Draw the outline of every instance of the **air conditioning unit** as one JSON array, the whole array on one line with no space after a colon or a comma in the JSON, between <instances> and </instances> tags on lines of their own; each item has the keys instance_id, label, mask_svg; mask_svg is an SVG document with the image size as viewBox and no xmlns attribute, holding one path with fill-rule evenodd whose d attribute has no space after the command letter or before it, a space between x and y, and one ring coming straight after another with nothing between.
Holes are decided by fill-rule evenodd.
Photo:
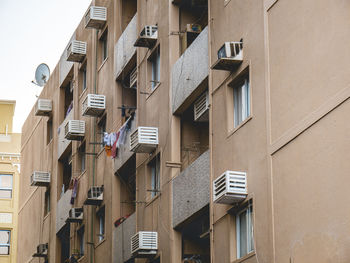
<instances>
[{"instance_id":1,"label":"air conditioning unit","mask_svg":"<svg viewBox=\"0 0 350 263\"><path fill-rule=\"evenodd\" d=\"M130 134L130 151L138 153L150 153L155 150L159 142L158 141L158 128L154 127L138 127L137 129Z\"/></svg>"},{"instance_id":2,"label":"air conditioning unit","mask_svg":"<svg viewBox=\"0 0 350 263\"><path fill-rule=\"evenodd\" d=\"M70 120L66 123L65 128L65 139L72 140L82 140L85 135L85 121L79 120Z\"/></svg>"},{"instance_id":3,"label":"air conditioning unit","mask_svg":"<svg viewBox=\"0 0 350 263\"><path fill-rule=\"evenodd\" d=\"M44 244L39 244L37 247L37 251L36 253L31 256L33 257L42 257L46 258L48 255L48 243Z\"/></svg>"},{"instance_id":4,"label":"air conditioning unit","mask_svg":"<svg viewBox=\"0 0 350 263\"><path fill-rule=\"evenodd\" d=\"M213 69L222 70L226 70L230 71L234 68L238 66L243 60L243 42L225 42L223 46L219 49L218 54L218 60L216 61L212 67Z\"/></svg>"},{"instance_id":5,"label":"air conditioning unit","mask_svg":"<svg viewBox=\"0 0 350 263\"><path fill-rule=\"evenodd\" d=\"M84 203L84 205L99 205L102 203L103 199L103 186L100 187L96 186L92 186L88 191L87 198Z\"/></svg>"},{"instance_id":6,"label":"air conditioning unit","mask_svg":"<svg viewBox=\"0 0 350 263\"><path fill-rule=\"evenodd\" d=\"M246 173L244 172L231 171L227 171L213 181L213 190L214 198L213 196L214 203L229 204L239 202L245 199L247 195L247 186Z\"/></svg>"},{"instance_id":7,"label":"air conditioning unit","mask_svg":"<svg viewBox=\"0 0 350 263\"><path fill-rule=\"evenodd\" d=\"M86 55L87 49L87 43L85 42L74 40L68 45L67 49L66 54L67 61L76 62L82 62L84 59Z\"/></svg>"},{"instance_id":8,"label":"air conditioning unit","mask_svg":"<svg viewBox=\"0 0 350 263\"><path fill-rule=\"evenodd\" d=\"M131 71L130 76L130 81L129 88L136 88L137 86L137 69L136 67Z\"/></svg>"},{"instance_id":9,"label":"air conditioning unit","mask_svg":"<svg viewBox=\"0 0 350 263\"><path fill-rule=\"evenodd\" d=\"M102 29L104 26L107 20L107 8L105 7L95 6L91 6L88 10L85 16L85 28L89 28Z\"/></svg>"},{"instance_id":10,"label":"air conditioning unit","mask_svg":"<svg viewBox=\"0 0 350 263\"><path fill-rule=\"evenodd\" d=\"M35 115L38 116L48 116L52 111L52 101L47 99L38 99L36 103L35 110Z\"/></svg>"},{"instance_id":11,"label":"air conditioning unit","mask_svg":"<svg viewBox=\"0 0 350 263\"><path fill-rule=\"evenodd\" d=\"M208 122L209 120L209 95L208 91L206 91L195 101L194 106L194 120L200 122Z\"/></svg>"},{"instance_id":12,"label":"air conditioning unit","mask_svg":"<svg viewBox=\"0 0 350 263\"><path fill-rule=\"evenodd\" d=\"M50 177L51 177L49 172L34 171L31 176L31 186L45 186L45 187L50 185Z\"/></svg>"},{"instance_id":13,"label":"air conditioning unit","mask_svg":"<svg viewBox=\"0 0 350 263\"><path fill-rule=\"evenodd\" d=\"M69 212L69 215L66 221L67 222L76 222L81 223L83 220L83 208L71 208Z\"/></svg>"},{"instance_id":14,"label":"air conditioning unit","mask_svg":"<svg viewBox=\"0 0 350 263\"><path fill-rule=\"evenodd\" d=\"M104 95L90 94L88 94L84 100L82 106L82 115L85 116L99 116L104 112L105 108L105 100L106 100Z\"/></svg>"},{"instance_id":15,"label":"air conditioning unit","mask_svg":"<svg viewBox=\"0 0 350 263\"><path fill-rule=\"evenodd\" d=\"M154 257L157 253L158 247L158 237L157 232L142 231L138 231L135 235L131 237L131 252L133 256L133 257L140 258Z\"/></svg>"},{"instance_id":16,"label":"air conditioning unit","mask_svg":"<svg viewBox=\"0 0 350 263\"><path fill-rule=\"evenodd\" d=\"M158 36L158 27L155 25L148 25L144 27L134 45L134 46L138 47L142 47L151 48L156 44Z\"/></svg>"}]
</instances>

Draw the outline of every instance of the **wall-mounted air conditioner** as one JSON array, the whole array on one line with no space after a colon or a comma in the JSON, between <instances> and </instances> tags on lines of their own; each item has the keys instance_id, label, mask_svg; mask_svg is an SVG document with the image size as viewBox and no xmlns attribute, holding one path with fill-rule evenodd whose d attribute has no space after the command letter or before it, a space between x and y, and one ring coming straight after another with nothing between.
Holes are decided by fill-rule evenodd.
<instances>
[{"instance_id":1,"label":"wall-mounted air conditioner","mask_svg":"<svg viewBox=\"0 0 350 263\"><path fill-rule=\"evenodd\" d=\"M102 29L104 26L107 20L107 8L105 7L95 6L91 6L88 10L85 16L85 28L89 28Z\"/></svg>"},{"instance_id":2,"label":"wall-mounted air conditioner","mask_svg":"<svg viewBox=\"0 0 350 263\"><path fill-rule=\"evenodd\" d=\"M130 134L130 151L138 153L150 153L155 150L159 142L158 141L158 128L154 127L138 127L137 129Z\"/></svg>"},{"instance_id":3,"label":"wall-mounted air conditioner","mask_svg":"<svg viewBox=\"0 0 350 263\"><path fill-rule=\"evenodd\" d=\"M194 106L194 120L197 121L201 122L205 122L209 121L209 96L208 91L206 91L195 101Z\"/></svg>"},{"instance_id":4,"label":"wall-mounted air conditioner","mask_svg":"<svg viewBox=\"0 0 350 263\"><path fill-rule=\"evenodd\" d=\"M131 71L130 76L130 81L129 88L136 88L137 86L137 69L136 67Z\"/></svg>"},{"instance_id":5,"label":"wall-mounted air conditioner","mask_svg":"<svg viewBox=\"0 0 350 263\"><path fill-rule=\"evenodd\" d=\"M84 100L82 106L82 115L85 116L99 116L104 112L105 108L105 100L106 100L104 95L90 94L88 94Z\"/></svg>"},{"instance_id":6,"label":"wall-mounted air conditioner","mask_svg":"<svg viewBox=\"0 0 350 263\"><path fill-rule=\"evenodd\" d=\"M69 212L69 215L66 221L67 222L76 222L81 223L83 220L83 208L71 208Z\"/></svg>"},{"instance_id":7,"label":"wall-mounted air conditioner","mask_svg":"<svg viewBox=\"0 0 350 263\"><path fill-rule=\"evenodd\" d=\"M51 177L49 172L35 171L34 171L31 176L31 186L42 186L46 187L50 185L50 181Z\"/></svg>"},{"instance_id":8,"label":"wall-mounted air conditioner","mask_svg":"<svg viewBox=\"0 0 350 263\"><path fill-rule=\"evenodd\" d=\"M84 205L99 205L102 203L103 199L103 186L92 186L88 191L87 195L87 199L85 200Z\"/></svg>"},{"instance_id":9,"label":"wall-mounted air conditioner","mask_svg":"<svg viewBox=\"0 0 350 263\"><path fill-rule=\"evenodd\" d=\"M68 45L67 49L66 54L67 61L76 62L82 62L84 59L86 55L87 49L87 43L85 42L74 40Z\"/></svg>"},{"instance_id":10,"label":"wall-mounted air conditioner","mask_svg":"<svg viewBox=\"0 0 350 263\"><path fill-rule=\"evenodd\" d=\"M247 195L247 184L246 173L244 172L231 171L227 171L213 181L213 192L214 196L213 197L214 203L229 204L239 202L245 199Z\"/></svg>"},{"instance_id":11,"label":"wall-mounted air conditioner","mask_svg":"<svg viewBox=\"0 0 350 263\"><path fill-rule=\"evenodd\" d=\"M219 49L218 54L218 59L214 64L212 67L213 69L222 70L226 70L230 71L239 65L243 60L243 42L225 42L223 46Z\"/></svg>"},{"instance_id":12,"label":"wall-mounted air conditioner","mask_svg":"<svg viewBox=\"0 0 350 263\"><path fill-rule=\"evenodd\" d=\"M52 101L47 99L38 99L36 103L35 110L35 115L38 116L48 116L52 111Z\"/></svg>"},{"instance_id":13,"label":"wall-mounted air conditioner","mask_svg":"<svg viewBox=\"0 0 350 263\"><path fill-rule=\"evenodd\" d=\"M82 140L85 135L85 121L79 120L70 120L66 123L65 128L65 138L69 140Z\"/></svg>"},{"instance_id":14,"label":"wall-mounted air conditioner","mask_svg":"<svg viewBox=\"0 0 350 263\"><path fill-rule=\"evenodd\" d=\"M37 250L35 254L32 255L32 257L45 257L45 259L48 255L48 243L44 244L40 244L37 246Z\"/></svg>"},{"instance_id":15,"label":"wall-mounted air conditioner","mask_svg":"<svg viewBox=\"0 0 350 263\"><path fill-rule=\"evenodd\" d=\"M155 25L148 25L144 27L134 45L134 46L138 47L142 47L151 48L156 44L158 36L158 27Z\"/></svg>"},{"instance_id":16,"label":"wall-mounted air conditioner","mask_svg":"<svg viewBox=\"0 0 350 263\"><path fill-rule=\"evenodd\" d=\"M157 254L158 246L158 237L157 232L144 231L140 231L135 234L135 235L131 237L131 252L133 256L133 257L140 258L152 257Z\"/></svg>"}]
</instances>

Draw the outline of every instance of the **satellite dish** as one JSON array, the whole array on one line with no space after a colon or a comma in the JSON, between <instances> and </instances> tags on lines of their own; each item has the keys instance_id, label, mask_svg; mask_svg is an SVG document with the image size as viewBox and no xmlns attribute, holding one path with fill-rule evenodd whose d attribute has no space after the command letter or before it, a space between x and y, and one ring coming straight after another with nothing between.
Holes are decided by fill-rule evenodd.
<instances>
[{"instance_id":1,"label":"satellite dish","mask_svg":"<svg viewBox=\"0 0 350 263\"><path fill-rule=\"evenodd\" d=\"M34 83L40 86L40 87L44 86L47 82L49 78L50 74L50 70L46 63L41 63L36 69L35 73L35 77L36 83Z\"/></svg>"}]
</instances>

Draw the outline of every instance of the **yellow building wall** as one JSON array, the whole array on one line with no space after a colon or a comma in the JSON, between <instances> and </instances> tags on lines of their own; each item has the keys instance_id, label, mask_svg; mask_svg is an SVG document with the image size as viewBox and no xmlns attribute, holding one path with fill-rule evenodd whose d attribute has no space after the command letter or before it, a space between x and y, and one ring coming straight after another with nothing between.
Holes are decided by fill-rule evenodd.
<instances>
[{"instance_id":1,"label":"yellow building wall","mask_svg":"<svg viewBox=\"0 0 350 263\"><path fill-rule=\"evenodd\" d=\"M16 133L12 133L13 114L15 107L15 101L0 101L0 170L0 174L10 174L13 176L12 185L12 198L8 199L4 199L0 198L0 230L11 230L10 243L10 255L0 255L0 263L13 263L17 262L16 258L17 254L17 230L19 191L20 161L20 156L21 134ZM7 127L7 135L6 132L6 125Z\"/></svg>"}]
</instances>

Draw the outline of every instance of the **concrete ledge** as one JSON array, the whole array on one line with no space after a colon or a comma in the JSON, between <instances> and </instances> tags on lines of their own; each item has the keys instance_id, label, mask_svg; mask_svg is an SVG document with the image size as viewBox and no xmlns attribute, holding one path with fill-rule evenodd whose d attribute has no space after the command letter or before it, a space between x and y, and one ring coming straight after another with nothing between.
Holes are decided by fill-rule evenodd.
<instances>
[{"instance_id":1,"label":"concrete ledge","mask_svg":"<svg viewBox=\"0 0 350 263\"><path fill-rule=\"evenodd\" d=\"M173 187L173 226L174 228L178 227L181 223L202 209L209 204L210 198L210 154L209 150L200 156L188 167L179 175L172 181Z\"/></svg>"},{"instance_id":2,"label":"concrete ledge","mask_svg":"<svg viewBox=\"0 0 350 263\"><path fill-rule=\"evenodd\" d=\"M204 81L208 77L209 69L208 46L208 27L206 27L186 50L183 54L177 61L174 65L172 71L171 75L172 79L172 113L178 113L182 110L180 108L185 102L197 89Z\"/></svg>"}]
</instances>

